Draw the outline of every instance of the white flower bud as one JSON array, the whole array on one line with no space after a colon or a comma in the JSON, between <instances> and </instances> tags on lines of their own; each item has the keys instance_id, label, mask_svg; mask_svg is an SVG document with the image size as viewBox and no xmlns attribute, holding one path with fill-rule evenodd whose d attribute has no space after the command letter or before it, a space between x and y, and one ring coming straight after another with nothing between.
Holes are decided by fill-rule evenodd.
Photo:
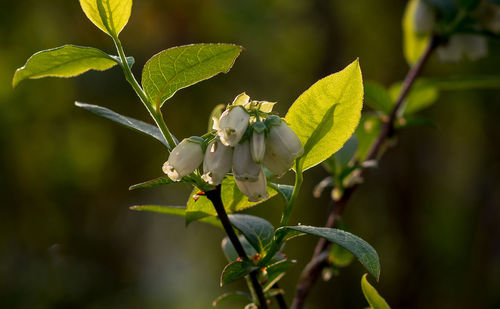
<instances>
[{"instance_id":1,"label":"white flower bud","mask_svg":"<svg viewBox=\"0 0 500 309\"><path fill-rule=\"evenodd\" d=\"M265 153L265 133L266 127L264 123L260 122L253 123L253 131L250 145L251 153L254 162L259 163L262 161Z\"/></svg>"},{"instance_id":2,"label":"white flower bud","mask_svg":"<svg viewBox=\"0 0 500 309\"><path fill-rule=\"evenodd\" d=\"M268 138L267 147L281 157L287 161L292 161L299 156L303 154L303 148L301 143L298 137L295 133L284 121L280 121L279 125L271 126L270 132Z\"/></svg>"},{"instance_id":3,"label":"white flower bud","mask_svg":"<svg viewBox=\"0 0 500 309\"><path fill-rule=\"evenodd\" d=\"M488 52L487 45L487 41L485 37L479 35L469 34L456 34L452 35L446 45L441 46L437 49L437 53L440 60L444 62L455 62L461 60L465 56L474 61L486 56Z\"/></svg>"},{"instance_id":4,"label":"white flower bud","mask_svg":"<svg viewBox=\"0 0 500 309\"><path fill-rule=\"evenodd\" d=\"M227 146L236 146L241 139L247 128L250 116L242 106L236 106L231 108L226 109L222 114L219 121L219 129L217 133L222 143Z\"/></svg>"},{"instance_id":5,"label":"white flower bud","mask_svg":"<svg viewBox=\"0 0 500 309\"><path fill-rule=\"evenodd\" d=\"M194 171L202 162L203 158L202 141L198 141L199 137L194 137L185 139L172 150L168 159L164 164L162 168L163 172L171 179L175 181L180 181L183 177L188 175Z\"/></svg>"},{"instance_id":6,"label":"white flower bud","mask_svg":"<svg viewBox=\"0 0 500 309\"><path fill-rule=\"evenodd\" d=\"M428 33L432 32L434 27L435 21L435 12L433 8L427 2L423 0L419 0L416 5L413 18L415 32L420 33Z\"/></svg>"},{"instance_id":7,"label":"white flower bud","mask_svg":"<svg viewBox=\"0 0 500 309\"><path fill-rule=\"evenodd\" d=\"M257 202L264 199L268 198L267 185L267 181L263 171L262 167L259 166L260 170L257 181L246 181L235 178L235 181L239 189L242 193L248 197L248 202Z\"/></svg>"},{"instance_id":8,"label":"white flower bud","mask_svg":"<svg viewBox=\"0 0 500 309\"><path fill-rule=\"evenodd\" d=\"M203 172L202 179L208 183L212 185L217 185L221 184L224 177L231 169L232 163L232 156L233 152L232 148L224 145L218 140L215 140L209 144L205 153L203 164Z\"/></svg>"},{"instance_id":9,"label":"white flower bud","mask_svg":"<svg viewBox=\"0 0 500 309\"><path fill-rule=\"evenodd\" d=\"M260 164L255 163L252 158L250 151L250 142L247 140L235 146L233 157L233 173L235 178L239 180L248 181L257 181L261 167Z\"/></svg>"}]
</instances>

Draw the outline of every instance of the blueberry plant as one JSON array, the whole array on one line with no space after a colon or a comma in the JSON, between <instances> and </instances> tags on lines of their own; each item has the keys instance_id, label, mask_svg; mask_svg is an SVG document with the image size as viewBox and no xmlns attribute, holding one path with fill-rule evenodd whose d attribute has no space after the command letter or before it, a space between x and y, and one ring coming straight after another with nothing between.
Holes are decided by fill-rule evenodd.
<instances>
[{"instance_id":1,"label":"blueberry plant","mask_svg":"<svg viewBox=\"0 0 500 309\"><path fill-rule=\"evenodd\" d=\"M126 56L119 35L128 22L132 8L132 0L80 0L81 7L89 20L113 39L117 55L111 55L96 48L68 45L35 53L15 74L12 82L15 88L22 80L46 77L73 77L90 70L104 71L118 65L154 121L154 125L117 113L104 107L77 102L77 106L152 137L164 144L166 161L161 169L164 174L158 178L131 186L132 190L181 182L191 184L193 189L184 208L149 205L131 207L133 210L183 216L188 223L198 220L223 229L228 236L222 240L222 248L228 260L220 278L221 286L240 279L247 280L248 291L225 294L217 299L214 304L235 296L247 299L246 308L267 308L272 305L287 308L279 282L293 262L283 252L284 244L290 239L307 234L320 237L312 258L301 274L291 308L303 308L308 293L319 276L349 265L355 257L377 281L380 275L379 257L374 248L364 240L342 229L341 217L351 195L362 182L366 170L376 164L399 130L407 126L427 123L415 113L435 102L441 90L498 86L498 80L490 78L430 79L419 78L422 68L435 50L442 61L458 61L465 57L474 60L487 55L487 37L497 37L500 30L500 7L497 1L461 0L410 0L403 18L404 50L410 69L403 82L396 83L388 89L374 82L363 81L358 60L354 61L342 70L318 81L297 98L283 118L272 110L276 103L255 99L242 92L227 106L216 106L209 118L210 124L208 131L195 136L178 139L168 128L163 116L164 104L179 90L219 74L228 72L241 52L243 47L231 44L196 44L169 48L153 56L144 66L140 84L131 71L135 59ZM317 184L314 194L318 195L331 186L331 211L324 227L291 224L290 217L296 203L305 170L322 165L331 175ZM279 195L284 205L281 220L277 226L260 217L238 213ZM371 308L388 308L388 305L363 275L361 282L362 290ZM292 171L295 177L294 185L280 184L280 177ZM362 117L363 97L369 106Z\"/></svg>"}]
</instances>

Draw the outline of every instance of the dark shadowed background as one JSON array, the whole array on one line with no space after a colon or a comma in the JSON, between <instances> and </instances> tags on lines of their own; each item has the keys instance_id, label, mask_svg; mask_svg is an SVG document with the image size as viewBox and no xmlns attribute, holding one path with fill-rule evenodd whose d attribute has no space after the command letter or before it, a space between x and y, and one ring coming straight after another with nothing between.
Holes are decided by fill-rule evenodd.
<instances>
[{"instance_id":1,"label":"dark shadowed background","mask_svg":"<svg viewBox=\"0 0 500 309\"><path fill-rule=\"evenodd\" d=\"M23 82L14 92L11 88L12 73L34 52L68 43L93 46L114 54L112 41L86 19L77 1L58 0L46 1L2 1L0 24L0 308L209 308L212 300L224 292L243 287L239 282L220 289L217 279L226 262L219 246L224 232L197 222L186 228L182 218L131 212L128 206L147 203L184 205L190 190L187 184L128 192L129 185L159 176L167 154L161 143L74 107L74 100L106 106L120 113L149 121L147 114L117 67L107 72L91 72L74 79L47 79ZM436 123L438 128L411 128L401 133L398 145L387 153L378 168L369 172L364 186L355 194L344 216L350 230L370 242L380 254L382 269L380 283L375 285L393 308L496 308L500 306L500 121L500 92L496 90L442 92L438 103L421 113ZM142 66L153 54L175 45L202 42L224 42L241 44L246 48L230 72L181 91L163 107L168 126L178 138L205 133L210 110L217 104L227 103L244 90L253 98L279 102L276 109L283 115L294 100L317 79L338 71L359 56L364 78L388 85L403 78L408 69L401 52L401 19L405 1L241 0L143 0L135 1L130 22L120 36L127 53L137 60L132 70L139 76ZM311 295L308 308L361 308L366 306L359 284L364 269L356 262L330 281L317 284ZM301 196L291 222L322 226L327 215L328 193L316 200L311 196L313 186L327 174L320 166L307 172ZM490 57L476 62L441 64L433 57L423 75L439 77L500 73L500 43L490 40ZM296 281L316 242L312 236L290 241L286 253L298 261L281 283L290 302ZM264 216L277 225L282 205L277 198L248 212ZM219 308L240 308L242 304L234 301Z\"/></svg>"}]
</instances>

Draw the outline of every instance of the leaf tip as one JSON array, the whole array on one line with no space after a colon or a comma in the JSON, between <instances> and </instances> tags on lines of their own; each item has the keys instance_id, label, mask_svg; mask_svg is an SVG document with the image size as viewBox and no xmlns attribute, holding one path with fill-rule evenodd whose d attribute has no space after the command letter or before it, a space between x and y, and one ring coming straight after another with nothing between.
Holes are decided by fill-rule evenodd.
<instances>
[{"instance_id":1,"label":"leaf tip","mask_svg":"<svg viewBox=\"0 0 500 309\"><path fill-rule=\"evenodd\" d=\"M24 67L20 67L22 68L18 68L15 72L12 81L12 87L14 90L17 86L22 80L23 79L19 77L19 73L24 69Z\"/></svg>"}]
</instances>

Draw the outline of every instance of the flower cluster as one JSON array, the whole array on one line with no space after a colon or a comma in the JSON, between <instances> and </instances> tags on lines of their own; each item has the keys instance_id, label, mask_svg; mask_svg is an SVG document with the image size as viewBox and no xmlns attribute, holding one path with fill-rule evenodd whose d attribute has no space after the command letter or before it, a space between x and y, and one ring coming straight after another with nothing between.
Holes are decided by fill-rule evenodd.
<instances>
[{"instance_id":1,"label":"flower cluster","mask_svg":"<svg viewBox=\"0 0 500 309\"><path fill-rule=\"evenodd\" d=\"M471 13L472 19L468 19L467 31L460 31L451 35L446 43L437 49L437 54L440 60L444 62L454 62L459 61L465 57L471 60L477 60L488 55L488 44L485 36L480 34L483 31L490 32L494 34L500 33L500 5L484 0L482 0ZM439 28L438 21L438 13L435 6L425 0L419 0L417 1L413 17L413 23L415 32L422 34L430 34L434 32ZM474 24L470 21L475 19L478 19Z\"/></svg>"},{"instance_id":2,"label":"flower cluster","mask_svg":"<svg viewBox=\"0 0 500 309\"><path fill-rule=\"evenodd\" d=\"M203 172L201 178L210 185L220 185L226 174L231 172L240 191L247 196L250 202L255 202L267 198L267 181L264 171L264 167L279 177L286 173L292 166L295 159L303 154L303 147L298 137L288 125L279 116L270 114L274 103L262 101L251 101L248 95L244 93L236 97L232 104L228 106L218 119L214 119L214 131L206 134L207 138L197 137L191 137L183 140L173 149L167 161L163 166L163 171L171 180L178 181L196 171L203 162Z\"/></svg>"}]
</instances>

